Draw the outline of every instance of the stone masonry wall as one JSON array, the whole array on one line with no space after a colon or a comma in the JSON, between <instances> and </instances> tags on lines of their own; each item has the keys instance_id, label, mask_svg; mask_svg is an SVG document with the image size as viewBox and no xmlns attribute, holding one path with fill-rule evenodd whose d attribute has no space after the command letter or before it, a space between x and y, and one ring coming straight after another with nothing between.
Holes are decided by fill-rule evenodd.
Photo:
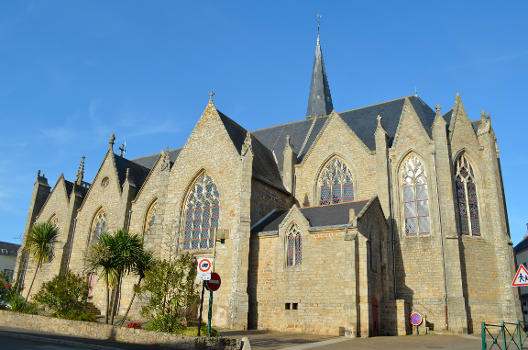
<instances>
[{"instance_id":1,"label":"stone masonry wall","mask_svg":"<svg viewBox=\"0 0 528 350\"><path fill-rule=\"evenodd\" d=\"M206 349L215 350L219 349L232 350L237 350L242 349L243 345L240 340L225 338L203 337L196 337L135 329L113 327L109 325L90 322L75 321L35 315L31 315L5 311L0 311L0 326L20 328L33 331L36 329L41 332L58 334L66 336L80 337L90 339L109 340L132 344L137 344L147 346L157 346L172 347L184 350L199 350Z\"/></svg>"}]
</instances>

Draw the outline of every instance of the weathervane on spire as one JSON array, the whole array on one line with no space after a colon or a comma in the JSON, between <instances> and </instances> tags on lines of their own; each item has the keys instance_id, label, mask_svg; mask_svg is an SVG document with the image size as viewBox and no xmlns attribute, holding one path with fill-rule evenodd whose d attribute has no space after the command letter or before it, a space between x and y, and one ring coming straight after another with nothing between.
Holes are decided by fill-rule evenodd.
<instances>
[{"instance_id":1,"label":"weathervane on spire","mask_svg":"<svg viewBox=\"0 0 528 350\"><path fill-rule=\"evenodd\" d=\"M318 14L317 15L317 36L319 37L320 24L320 20L322 17L322 15Z\"/></svg>"}]
</instances>

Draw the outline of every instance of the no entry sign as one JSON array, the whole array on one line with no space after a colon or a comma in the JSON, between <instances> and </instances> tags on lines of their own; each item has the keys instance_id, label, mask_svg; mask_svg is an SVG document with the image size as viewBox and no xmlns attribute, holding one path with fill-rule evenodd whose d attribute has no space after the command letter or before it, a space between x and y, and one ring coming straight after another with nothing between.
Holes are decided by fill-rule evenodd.
<instances>
[{"instance_id":1,"label":"no entry sign","mask_svg":"<svg viewBox=\"0 0 528 350\"><path fill-rule=\"evenodd\" d=\"M422 315L416 312L415 312L411 314L410 319L411 324L415 326L419 326L423 321L423 319Z\"/></svg>"},{"instance_id":2,"label":"no entry sign","mask_svg":"<svg viewBox=\"0 0 528 350\"><path fill-rule=\"evenodd\" d=\"M198 259L197 272L197 278L201 280L209 280L211 277L212 267L213 263L213 259L211 258L200 258Z\"/></svg>"},{"instance_id":3,"label":"no entry sign","mask_svg":"<svg viewBox=\"0 0 528 350\"><path fill-rule=\"evenodd\" d=\"M206 283L206 288L211 291L215 291L218 290L221 284L221 279L218 273L214 272L211 273L211 278Z\"/></svg>"}]
</instances>

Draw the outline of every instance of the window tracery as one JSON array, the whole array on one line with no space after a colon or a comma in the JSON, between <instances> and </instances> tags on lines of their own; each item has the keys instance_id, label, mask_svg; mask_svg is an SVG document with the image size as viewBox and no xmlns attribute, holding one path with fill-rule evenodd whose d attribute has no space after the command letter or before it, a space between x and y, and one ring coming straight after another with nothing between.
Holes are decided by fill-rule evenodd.
<instances>
[{"instance_id":1,"label":"window tracery","mask_svg":"<svg viewBox=\"0 0 528 350\"><path fill-rule=\"evenodd\" d=\"M470 163L464 153L458 157L455 166L455 176L457 200L457 214L460 225L461 234L466 235L480 236L479 212L477 194L474 171Z\"/></svg>"},{"instance_id":2,"label":"window tracery","mask_svg":"<svg viewBox=\"0 0 528 350\"><path fill-rule=\"evenodd\" d=\"M293 224L290 228L287 235L287 244L286 265L291 266L300 265L302 262L302 237L297 225Z\"/></svg>"},{"instance_id":3,"label":"window tracery","mask_svg":"<svg viewBox=\"0 0 528 350\"><path fill-rule=\"evenodd\" d=\"M105 212L101 209L100 209L95 216L93 221L92 228L92 236L91 241L95 243L98 239L101 233L105 232L106 230L107 223L106 222L106 216Z\"/></svg>"},{"instance_id":4,"label":"window tracery","mask_svg":"<svg viewBox=\"0 0 528 350\"><path fill-rule=\"evenodd\" d=\"M318 181L320 198L319 204L324 205L352 201L354 196L353 184L351 171L342 159L334 156L327 164L322 171Z\"/></svg>"},{"instance_id":5,"label":"window tracery","mask_svg":"<svg viewBox=\"0 0 528 350\"><path fill-rule=\"evenodd\" d=\"M426 235L430 233L430 222L428 202L428 188L425 168L418 156L412 155L402 164L401 173L403 207L404 205L405 231L408 236L422 235Z\"/></svg>"},{"instance_id":6,"label":"window tracery","mask_svg":"<svg viewBox=\"0 0 528 350\"><path fill-rule=\"evenodd\" d=\"M214 244L214 230L218 227L219 213L219 194L216 186L212 179L207 174L203 174L194 184L191 189L185 205L185 217L184 232L183 249L188 250L205 249L212 248Z\"/></svg>"},{"instance_id":7,"label":"window tracery","mask_svg":"<svg viewBox=\"0 0 528 350\"><path fill-rule=\"evenodd\" d=\"M144 231L143 229L144 234L149 233L154 224L156 220L156 218L157 200L155 200L150 206L145 217L145 218Z\"/></svg>"}]
</instances>

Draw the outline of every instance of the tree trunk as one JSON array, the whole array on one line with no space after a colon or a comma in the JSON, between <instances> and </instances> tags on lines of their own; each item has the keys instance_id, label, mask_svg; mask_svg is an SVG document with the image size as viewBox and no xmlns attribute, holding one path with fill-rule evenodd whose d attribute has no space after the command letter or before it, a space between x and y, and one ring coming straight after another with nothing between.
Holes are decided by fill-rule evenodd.
<instances>
[{"instance_id":1,"label":"tree trunk","mask_svg":"<svg viewBox=\"0 0 528 350\"><path fill-rule=\"evenodd\" d=\"M106 277L106 306L105 319L105 323L108 324L109 318L109 276L107 272Z\"/></svg>"},{"instance_id":2,"label":"tree trunk","mask_svg":"<svg viewBox=\"0 0 528 350\"><path fill-rule=\"evenodd\" d=\"M122 278L122 274L121 271L118 275L118 277L117 282L114 290L113 297L111 313L111 323L113 326L116 312L116 310L118 307L117 302L118 304L118 299L120 295L121 282Z\"/></svg>"},{"instance_id":3,"label":"tree trunk","mask_svg":"<svg viewBox=\"0 0 528 350\"><path fill-rule=\"evenodd\" d=\"M125 314L121 323L121 327L122 327L128 315L134 300L136 295L136 288L134 288L134 291L130 302L128 306ZM140 284L142 280L142 277L140 277L136 286L139 288Z\"/></svg>"},{"instance_id":4,"label":"tree trunk","mask_svg":"<svg viewBox=\"0 0 528 350\"><path fill-rule=\"evenodd\" d=\"M32 288L37 274L38 270L40 266L40 262L38 262L36 267L34 275L31 283L26 297L26 302L28 301L30 294Z\"/></svg>"}]
</instances>

